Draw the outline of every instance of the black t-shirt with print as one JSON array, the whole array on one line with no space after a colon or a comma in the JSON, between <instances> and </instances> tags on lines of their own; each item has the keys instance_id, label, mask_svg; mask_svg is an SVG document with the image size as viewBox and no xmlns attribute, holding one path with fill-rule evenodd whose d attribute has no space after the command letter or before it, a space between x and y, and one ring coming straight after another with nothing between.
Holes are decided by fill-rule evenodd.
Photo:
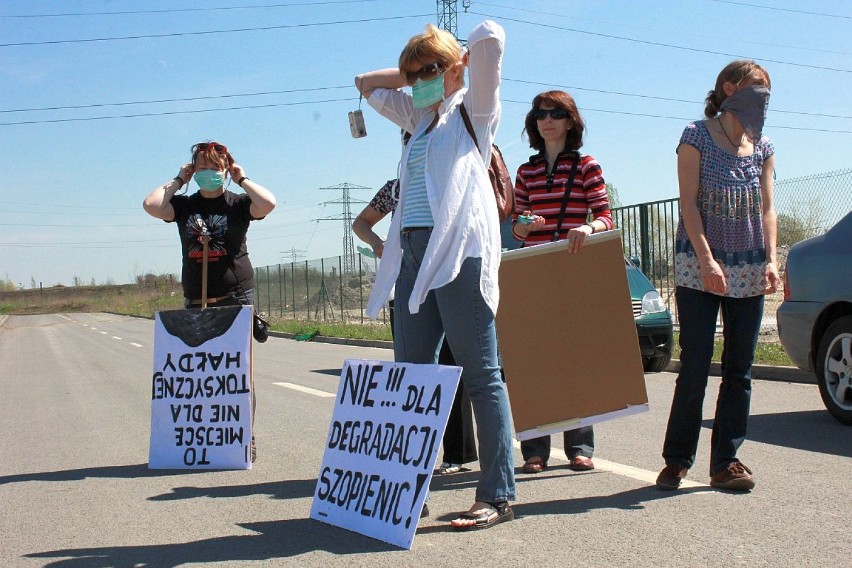
<instances>
[{"instance_id":1,"label":"black t-shirt with print","mask_svg":"<svg viewBox=\"0 0 852 568\"><path fill-rule=\"evenodd\" d=\"M254 273L247 253L246 236L252 217L250 213L251 198L245 194L236 194L226 190L222 195L215 198L205 198L200 191L190 195L176 195L171 199L182 247L183 268L182 273L182 284L185 297L194 300L201 300L203 245L201 240L202 230L205 226L211 237L208 246L207 298L213 298L231 295L254 288Z\"/></svg>"}]
</instances>

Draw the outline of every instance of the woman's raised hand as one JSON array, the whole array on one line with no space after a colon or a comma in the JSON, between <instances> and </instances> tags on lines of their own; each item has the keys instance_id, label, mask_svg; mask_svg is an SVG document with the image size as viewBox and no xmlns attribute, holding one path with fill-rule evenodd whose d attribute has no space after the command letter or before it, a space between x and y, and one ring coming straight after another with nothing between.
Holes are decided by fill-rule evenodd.
<instances>
[{"instance_id":1,"label":"woman's raised hand","mask_svg":"<svg viewBox=\"0 0 852 568\"><path fill-rule=\"evenodd\" d=\"M178 176L182 179L184 184L188 184L191 180L194 172L194 167L191 163L187 163L182 166L179 172Z\"/></svg>"},{"instance_id":2,"label":"woman's raised hand","mask_svg":"<svg viewBox=\"0 0 852 568\"><path fill-rule=\"evenodd\" d=\"M235 163L230 167L229 172L232 180L238 182L244 177L246 177L243 168L239 164Z\"/></svg>"}]
</instances>

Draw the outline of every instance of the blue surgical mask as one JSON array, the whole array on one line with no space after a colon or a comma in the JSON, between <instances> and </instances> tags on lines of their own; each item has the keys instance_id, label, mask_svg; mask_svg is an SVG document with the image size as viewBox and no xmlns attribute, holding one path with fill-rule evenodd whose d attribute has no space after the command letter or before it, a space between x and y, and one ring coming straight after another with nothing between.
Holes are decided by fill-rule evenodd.
<instances>
[{"instance_id":1,"label":"blue surgical mask","mask_svg":"<svg viewBox=\"0 0 852 568\"><path fill-rule=\"evenodd\" d=\"M748 138L755 144L760 140L767 112L770 92L767 87L759 85L751 85L740 89L724 100L720 106L721 110L729 112L740 122Z\"/></svg>"},{"instance_id":2,"label":"blue surgical mask","mask_svg":"<svg viewBox=\"0 0 852 568\"><path fill-rule=\"evenodd\" d=\"M224 184L224 173L220 171L211 169L198 170L194 175L194 179L202 191L212 192L218 190Z\"/></svg>"},{"instance_id":3,"label":"blue surgical mask","mask_svg":"<svg viewBox=\"0 0 852 568\"><path fill-rule=\"evenodd\" d=\"M419 109L427 108L435 103L444 100L444 83L443 72L433 79L425 81L418 79L412 87L413 104L414 108Z\"/></svg>"}]
</instances>

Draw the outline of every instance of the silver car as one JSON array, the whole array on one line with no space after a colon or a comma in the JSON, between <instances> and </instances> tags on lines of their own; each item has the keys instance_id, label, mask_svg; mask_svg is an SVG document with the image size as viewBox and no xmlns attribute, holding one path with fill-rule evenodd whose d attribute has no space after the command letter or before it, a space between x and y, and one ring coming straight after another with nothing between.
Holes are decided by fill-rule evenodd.
<instances>
[{"instance_id":1,"label":"silver car","mask_svg":"<svg viewBox=\"0 0 852 568\"><path fill-rule=\"evenodd\" d=\"M798 367L815 372L821 396L830 414L843 424L852 425L852 211L823 235L802 241L792 246L789 252L784 277L784 300L777 312L778 329L780 340L790 358Z\"/></svg>"}]
</instances>

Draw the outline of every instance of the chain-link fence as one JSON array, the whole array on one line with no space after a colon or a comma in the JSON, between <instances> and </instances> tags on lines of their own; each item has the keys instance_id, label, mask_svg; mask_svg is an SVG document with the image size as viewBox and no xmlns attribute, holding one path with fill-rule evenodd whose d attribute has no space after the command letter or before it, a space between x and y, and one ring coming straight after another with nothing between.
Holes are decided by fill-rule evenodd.
<instances>
[{"instance_id":1,"label":"chain-link fence","mask_svg":"<svg viewBox=\"0 0 852 568\"><path fill-rule=\"evenodd\" d=\"M774 196L778 230L777 238L779 271L785 270L787 252L792 244L822 234L852 210L852 169L841 170L774 182ZM616 227L622 230L622 241L625 255L637 261L643 271L656 287L677 318L674 296L674 237L679 219L679 198L613 209L613 217ZM774 314L783 299L783 289L766 297L764 325L772 327L775 323Z\"/></svg>"},{"instance_id":2,"label":"chain-link fence","mask_svg":"<svg viewBox=\"0 0 852 568\"><path fill-rule=\"evenodd\" d=\"M375 277L377 261L358 254L354 272L345 273L341 257L261 267L256 270L258 308L274 317L333 322L365 323L364 309ZM786 250L795 242L824 233L852 209L852 168L776 182L774 194L778 221L779 269L783 271L786 264ZM612 209L614 222L621 231L624 255L638 261L642 270L659 291L677 319L674 301L674 237L679 219L679 198ZM773 327L775 311L783 299L783 290L766 297L765 324ZM388 313L383 313L379 321L387 323Z\"/></svg>"},{"instance_id":3,"label":"chain-link fence","mask_svg":"<svg viewBox=\"0 0 852 568\"><path fill-rule=\"evenodd\" d=\"M377 261L358 254L354 270L345 271L342 256L309 261L264 266L255 269L257 308L275 318L356 323L365 323L364 311L375 279ZM380 321L387 320L387 314L382 314Z\"/></svg>"},{"instance_id":4,"label":"chain-link fence","mask_svg":"<svg viewBox=\"0 0 852 568\"><path fill-rule=\"evenodd\" d=\"M778 247L787 247L801 240L822 234L852 210L852 168L775 182L775 202L778 220Z\"/></svg>"}]
</instances>

